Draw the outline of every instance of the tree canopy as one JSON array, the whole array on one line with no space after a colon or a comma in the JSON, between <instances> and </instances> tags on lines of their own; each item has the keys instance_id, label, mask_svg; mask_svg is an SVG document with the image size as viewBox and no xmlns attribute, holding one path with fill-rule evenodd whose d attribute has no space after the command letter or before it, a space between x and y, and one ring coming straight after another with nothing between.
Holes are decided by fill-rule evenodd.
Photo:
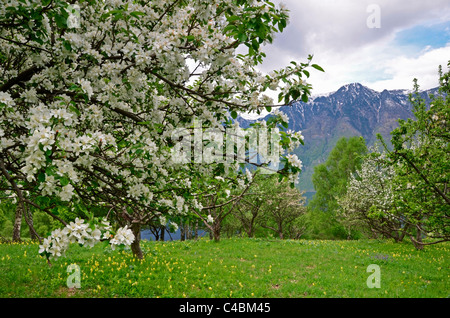
<instances>
[{"instance_id":1,"label":"tree canopy","mask_svg":"<svg viewBox=\"0 0 450 318\"><path fill-rule=\"evenodd\" d=\"M172 156L177 141L172 133L181 126L192 133L196 121L201 122L201 129L221 129L237 126L232 120L240 112L269 110L278 105L266 95L269 90L279 92L278 103L288 104L295 99L307 100L312 86L303 80L309 76L308 67L323 71L319 65L311 64L312 55L304 63L292 61L290 65L264 75L256 69L264 58L263 46L272 42L275 33L283 31L289 22L288 10L283 6L277 7L269 1L231 0L223 1L185 0L157 1L109 1L93 0L79 1L76 5L61 0L25 1L8 0L0 9L0 150L1 190L16 198L25 219L36 238L41 239L41 234L33 230L30 206L44 211L65 225L69 222L58 215L58 207L63 206L86 218L91 218L95 207L99 216L107 216L123 225L128 224L136 236L142 224L162 218L203 210L197 196L210 190L206 180L229 173L238 174L228 186L240 185L243 190L248 179L239 164L249 162L249 157L216 163L178 163ZM301 168L296 159L284 152L281 156L285 163L279 172L286 176L298 174ZM270 131L287 126L286 117L279 115L265 127ZM282 149L290 149L299 138L284 133L279 143ZM140 250L136 245L133 252L139 256ZM201 147L211 141L200 140Z\"/></svg>"},{"instance_id":2,"label":"tree canopy","mask_svg":"<svg viewBox=\"0 0 450 318\"><path fill-rule=\"evenodd\" d=\"M337 142L335 146L330 153L325 163L315 166L312 178L316 193L308 205L309 210L311 231L320 236L329 235L336 237L346 238L348 234L336 218L336 213L339 209L339 205L337 199L345 194L347 189L347 183L352 174L361 167L362 159L367 152L367 147L365 141L362 137L341 137Z\"/></svg>"}]
</instances>

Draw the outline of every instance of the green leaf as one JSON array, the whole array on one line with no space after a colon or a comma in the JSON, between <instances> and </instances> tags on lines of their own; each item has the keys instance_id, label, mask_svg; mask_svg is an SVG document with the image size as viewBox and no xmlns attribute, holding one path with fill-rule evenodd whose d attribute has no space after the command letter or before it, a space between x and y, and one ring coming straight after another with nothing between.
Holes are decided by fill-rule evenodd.
<instances>
[{"instance_id":1,"label":"green leaf","mask_svg":"<svg viewBox=\"0 0 450 318\"><path fill-rule=\"evenodd\" d=\"M231 117L234 119L236 119L238 115L236 111L232 110L234 111L231 111Z\"/></svg>"},{"instance_id":2,"label":"green leaf","mask_svg":"<svg viewBox=\"0 0 450 318\"><path fill-rule=\"evenodd\" d=\"M233 16L227 17L227 21L230 22L236 21L240 19L240 17L235 15Z\"/></svg>"},{"instance_id":3,"label":"green leaf","mask_svg":"<svg viewBox=\"0 0 450 318\"><path fill-rule=\"evenodd\" d=\"M81 114L79 110L75 107L71 105L67 108L73 112L77 114L77 116L80 116Z\"/></svg>"},{"instance_id":4,"label":"green leaf","mask_svg":"<svg viewBox=\"0 0 450 318\"><path fill-rule=\"evenodd\" d=\"M38 181L40 182L44 182L46 178L46 177L45 173L41 172L38 176Z\"/></svg>"},{"instance_id":5,"label":"green leaf","mask_svg":"<svg viewBox=\"0 0 450 318\"><path fill-rule=\"evenodd\" d=\"M59 207L55 207L51 210L54 215L59 215Z\"/></svg>"},{"instance_id":6,"label":"green leaf","mask_svg":"<svg viewBox=\"0 0 450 318\"><path fill-rule=\"evenodd\" d=\"M62 177L60 180L61 185L64 186L65 186L69 184L69 179L66 177Z\"/></svg>"},{"instance_id":7,"label":"green leaf","mask_svg":"<svg viewBox=\"0 0 450 318\"><path fill-rule=\"evenodd\" d=\"M137 11L133 11L135 12L131 12L130 15L136 18L140 18L138 17L146 14L143 12Z\"/></svg>"},{"instance_id":8,"label":"green leaf","mask_svg":"<svg viewBox=\"0 0 450 318\"><path fill-rule=\"evenodd\" d=\"M72 48L70 42L66 40L63 40L63 45L66 50L71 51L72 51Z\"/></svg>"},{"instance_id":9,"label":"green leaf","mask_svg":"<svg viewBox=\"0 0 450 318\"><path fill-rule=\"evenodd\" d=\"M284 96L282 92L280 94L279 92L278 99L278 103L281 103L282 99L283 101Z\"/></svg>"},{"instance_id":10,"label":"green leaf","mask_svg":"<svg viewBox=\"0 0 450 318\"><path fill-rule=\"evenodd\" d=\"M302 101L306 103L308 102L308 95L307 94L303 94L301 98Z\"/></svg>"},{"instance_id":11,"label":"green leaf","mask_svg":"<svg viewBox=\"0 0 450 318\"><path fill-rule=\"evenodd\" d=\"M242 33L238 34L238 40L241 42L245 42L247 39L247 35L245 33Z\"/></svg>"},{"instance_id":12,"label":"green leaf","mask_svg":"<svg viewBox=\"0 0 450 318\"><path fill-rule=\"evenodd\" d=\"M232 24L228 25L223 29L223 33L226 34L228 34L229 31L233 31L237 28L236 27L235 25L230 25Z\"/></svg>"},{"instance_id":13,"label":"green leaf","mask_svg":"<svg viewBox=\"0 0 450 318\"><path fill-rule=\"evenodd\" d=\"M68 13L63 10L60 15L55 15L55 20L57 27L62 29L67 28L67 21Z\"/></svg>"},{"instance_id":14,"label":"green leaf","mask_svg":"<svg viewBox=\"0 0 450 318\"><path fill-rule=\"evenodd\" d=\"M323 69L323 68L316 64L312 64L311 66L316 69L320 71L325 72Z\"/></svg>"},{"instance_id":15,"label":"green leaf","mask_svg":"<svg viewBox=\"0 0 450 318\"><path fill-rule=\"evenodd\" d=\"M278 176L278 182L281 182L283 180L283 176L284 175L280 174Z\"/></svg>"},{"instance_id":16,"label":"green leaf","mask_svg":"<svg viewBox=\"0 0 450 318\"><path fill-rule=\"evenodd\" d=\"M293 100L297 100L300 96L300 91L296 89L294 89L293 91L292 89L291 95Z\"/></svg>"}]
</instances>

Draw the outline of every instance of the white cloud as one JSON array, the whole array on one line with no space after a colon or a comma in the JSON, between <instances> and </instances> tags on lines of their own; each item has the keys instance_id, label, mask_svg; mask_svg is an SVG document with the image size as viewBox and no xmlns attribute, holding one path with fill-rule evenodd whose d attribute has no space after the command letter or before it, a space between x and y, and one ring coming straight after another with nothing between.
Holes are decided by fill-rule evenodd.
<instances>
[{"instance_id":1,"label":"white cloud","mask_svg":"<svg viewBox=\"0 0 450 318\"><path fill-rule=\"evenodd\" d=\"M292 60L305 61L309 53L314 55L313 61L323 67L326 72L322 73L312 70L310 81L313 85L313 94L324 93L337 90L340 86L352 82L360 82L376 90L389 89L412 89L412 79L417 78L422 88L436 87L438 83L437 69L439 64L445 68L450 57L449 45L442 48L418 48L414 45L408 46L403 43L401 47L395 41L395 36L398 32L420 25L431 25L450 20L450 3L446 0L435 0L429 1L379 0L375 2L381 9L381 28L367 28L367 19L371 13L366 10L373 0L354 1L350 0L285 0L283 1L290 10L290 23L283 33L277 35L273 44L266 47L267 58L260 70L267 71L283 67Z\"/></svg>"},{"instance_id":2,"label":"white cloud","mask_svg":"<svg viewBox=\"0 0 450 318\"><path fill-rule=\"evenodd\" d=\"M367 85L376 90L399 88L413 88L413 79L416 78L421 89L427 89L436 87L439 85L438 66L441 65L444 71L447 70L447 63L450 58L450 44L445 47L432 50L427 50L422 54L416 58L410 58L403 56L392 57L392 59L383 61L385 73L389 75L388 79L372 82L362 83Z\"/></svg>"}]
</instances>

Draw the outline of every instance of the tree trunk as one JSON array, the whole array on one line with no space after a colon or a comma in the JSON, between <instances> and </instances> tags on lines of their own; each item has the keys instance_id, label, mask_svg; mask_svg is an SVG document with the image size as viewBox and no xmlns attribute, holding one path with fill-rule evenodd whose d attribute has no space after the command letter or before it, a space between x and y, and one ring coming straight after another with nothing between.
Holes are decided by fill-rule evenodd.
<instances>
[{"instance_id":1,"label":"tree trunk","mask_svg":"<svg viewBox=\"0 0 450 318\"><path fill-rule=\"evenodd\" d=\"M21 233L22 215L22 210L20 206L21 205L17 205L16 209L14 225L13 229L13 233L12 237L13 241L17 241L16 242L21 240Z\"/></svg>"},{"instance_id":2,"label":"tree trunk","mask_svg":"<svg viewBox=\"0 0 450 318\"><path fill-rule=\"evenodd\" d=\"M38 239L38 238L35 231L34 226L33 216L31 212L30 213L29 208L27 208L28 212L29 223L28 223L30 230L30 236L32 240L34 240ZM27 211L24 211L24 213L27 213Z\"/></svg>"},{"instance_id":3,"label":"tree trunk","mask_svg":"<svg viewBox=\"0 0 450 318\"><path fill-rule=\"evenodd\" d=\"M161 234L160 239L161 241L165 241L165 228L164 226L160 228L161 230Z\"/></svg>"},{"instance_id":4,"label":"tree trunk","mask_svg":"<svg viewBox=\"0 0 450 318\"><path fill-rule=\"evenodd\" d=\"M195 221L194 230L195 230L194 235L194 239L198 239L198 221Z\"/></svg>"},{"instance_id":5,"label":"tree trunk","mask_svg":"<svg viewBox=\"0 0 450 318\"><path fill-rule=\"evenodd\" d=\"M220 222L214 222L212 228L212 237L215 242L219 242L220 240L221 225Z\"/></svg>"},{"instance_id":6,"label":"tree trunk","mask_svg":"<svg viewBox=\"0 0 450 318\"><path fill-rule=\"evenodd\" d=\"M402 229L401 230L399 240L402 241L406 235L407 233L407 231L409 227L409 225L404 225L406 226Z\"/></svg>"},{"instance_id":7,"label":"tree trunk","mask_svg":"<svg viewBox=\"0 0 450 318\"><path fill-rule=\"evenodd\" d=\"M141 225L138 223L134 223L131 225L131 229L135 237L135 239L131 245L131 248L134 255L136 257L139 259L142 259L143 257L143 253L140 246L141 234L140 235Z\"/></svg>"},{"instance_id":8,"label":"tree trunk","mask_svg":"<svg viewBox=\"0 0 450 318\"><path fill-rule=\"evenodd\" d=\"M423 244L421 244L422 242L422 231L419 229L418 228L416 235L417 249L422 250L423 248Z\"/></svg>"},{"instance_id":9,"label":"tree trunk","mask_svg":"<svg viewBox=\"0 0 450 318\"><path fill-rule=\"evenodd\" d=\"M185 241L186 230L185 227L186 225L183 223L181 223L180 226L180 239L181 241Z\"/></svg>"},{"instance_id":10,"label":"tree trunk","mask_svg":"<svg viewBox=\"0 0 450 318\"><path fill-rule=\"evenodd\" d=\"M422 250L424 247L422 243L422 231L419 229L418 228L415 237L414 237L411 233L410 238L413 243L413 244L417 250Z\"/></svg>"},{"instance_id":11,"label":"tree trunk","mask_svg":"<svg viewBox=\"0 0 450 318\"><path fill-rule=\"evenodd\" d=\"M278 226L278 231L279 237L282 241L284 238L283 230L282 226L281 221Z\"/></svg>"}]
</instances>

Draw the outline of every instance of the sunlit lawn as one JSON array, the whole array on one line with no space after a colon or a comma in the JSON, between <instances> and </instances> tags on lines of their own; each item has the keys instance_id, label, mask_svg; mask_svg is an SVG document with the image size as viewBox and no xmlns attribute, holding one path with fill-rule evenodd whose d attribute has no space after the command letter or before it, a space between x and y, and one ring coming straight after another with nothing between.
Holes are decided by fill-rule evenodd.
<instances>
[{"instance_id":1,"label":"sunlit lawn","mask_svg":"<svg viewBox=\"0 0 450 318\"><path fill-rule=\"evenodd\" d=\"M278 298L327 297L366 297L440 298L450 296L449 244L428 245L423 251L418 251L408 242L398 244L387 241L326 241L250 239L222 239L219 243L203 239L196 241L151 242L143 240L142 247L146 256L141 260L135 259L129 251L113 251L100 245L90 249L72 245L64 257L54 261L52 267L48 266L46 260L38 255L38 243L0 244L0 297L150 297L177 298L274 297ZM373 272L366 272L369 264L378 264L380 271L380 288L369 288L366 281ZM77 264L80 269L80 288L68 288L67 282L74 282L72 271L67 271L69 264Z\"/></svg>"}]
</instances>

